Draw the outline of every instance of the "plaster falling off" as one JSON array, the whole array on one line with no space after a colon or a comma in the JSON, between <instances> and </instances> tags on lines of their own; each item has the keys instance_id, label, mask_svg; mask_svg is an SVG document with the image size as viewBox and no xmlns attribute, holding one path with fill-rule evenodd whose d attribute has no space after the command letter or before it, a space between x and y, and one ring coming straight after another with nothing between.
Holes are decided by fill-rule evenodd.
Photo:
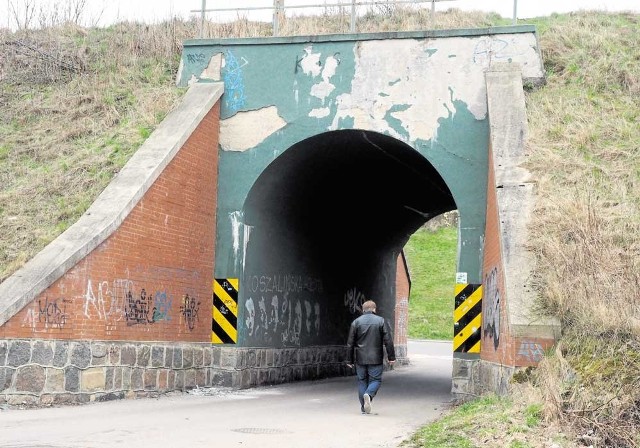
<instances>
[{"instance_id":1,"label":"plaster falling off","mask_svg":"<svg viewBox=\"0 0 640 448\"><path fill-rule=\"evenodd\" d=\"M305 55L300 62L300 66L305 74L308 75L316 76L320 75L322 69L322 65L320 61L320 53L313 53L313 46L309 45L304 49Z\"/></svg>"},{"instance_id":2,"label":"plaster falling off","mask_svg":"<svg viewBox=\"0 0 640 448\"><path fill-rule=\"evenodd\" d=\"M275 106L269 106L264 108L256 110L239 112L233 116L220 122L220 145L223 150L228 151L236 151L243 152L255 147L261 143L271 135L281 129L287 124L280 116Z\"/></svg>"},{"instance_id":3,"label":"plaster falling off","mask_svg":"<svg viewBox=\"0 0 640 448\"><path fill-rule=\"evenodd\" d=\"M454 101L462 101L477 120L484 120L487 114L486 93L484 74L495 61L517 64L522 67L523 73L533 77L539 58L537 54L535 36L529 38L513 35L501 35L472 38L464 37L435 40L412 40L362 41L354 48L355 68L351 92L338 96L336 100L337 109L330 129L338 129L340 121L348 117L353 119L355 128L375 129L405 141L428 140L434 138L440 119L450 117L455 111ZM408 106L400 111L393 109L399 104Z\"/></svg>"},{"instance_id":4,"label":"plaster falling off","mask_svg":"<svg viewBox=\"0 0 640 448\"><path fill-rule=\"evenodd\" d=\"M232 244L234 260L234 265L238 268L244 268L246 262L247 246L249 242L252 227L243 223L243 211L236 211L229 213L229 218L231 223L232 237ZM241 249L243 253L239 253Z\"/></svg>"},{"instance_id":5,"label":"plaster falling off","mask_svg":"<svg viewBox=\"0 0 640 448\"><path fill-rule=\"evenodd\" d=\"M232 234L232 242L235 260L239 259L238 258L238 254L240 246L240 228L242 225L242 212L236 211L228 214L231 222Z\"/></svg>"},{"instance_id":6,"label":"plaster falling off","mask_svg":"<svg viewBox=\"0 0 640 448\"><path fill-rule=\"evenodd\" d=\"M217 53L212 56L207 67L203 71L200 76L201 79L206 79L216 81L221 81L221 70L223 58L222 57L222 53Z\"/></svg>"},{"instance_id":7,"label":"plaster falling off","mask_svg":"<svg viewBox=\"0 0 640 448\"><path fill-rule=\"evenodd\" d=\"M324 118L330 115L330 109L327 107L324 108L318 108L312 109L309 113L309 117L320 118Z\"/></svg>"},{"instance_id":8,"label":"plaster falling off","mask_svg":"<svg viewBox=\"0 0 640 448\"><path fill-rule=\"evenodd\" d=\"M335 75L337 67L339 63L335 57L331 56L326 58L322 71L322 81L312 86L310 93L313 96L322 100L329 96L336 87L329 80Z\"/></svg>"}]
</instances>

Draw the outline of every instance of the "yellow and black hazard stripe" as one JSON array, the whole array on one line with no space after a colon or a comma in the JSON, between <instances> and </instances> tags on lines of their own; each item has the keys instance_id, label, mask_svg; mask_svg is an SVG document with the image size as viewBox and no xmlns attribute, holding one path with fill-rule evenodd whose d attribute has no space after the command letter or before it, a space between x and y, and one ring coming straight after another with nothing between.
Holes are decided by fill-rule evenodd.
<instances>
[{"instance_id":1,"label":"yellow and black hazard stripe","mask_svg":"<svg viewBox=\"0 0 640 448\"><path fill-rule=\"evenodd\" d=\"M481 329L482 322L481 318L482 312L482 284L455 284L455 291L454 330L454 352L469 353L480 353Z\"/></svg>"},{"instance_id":2,"label":"yellow and black hazard stripe","mask_svg":"<svg viewBox=\"0 0 640 448\"><path fill-rule=\"evenodd\" d=\"M213 299L212 322L212 343L221 344L233 344L237 343L237 326L239 280L236 278L229 279L215 279L213 283Z\"/></svg>"}]
</instances>

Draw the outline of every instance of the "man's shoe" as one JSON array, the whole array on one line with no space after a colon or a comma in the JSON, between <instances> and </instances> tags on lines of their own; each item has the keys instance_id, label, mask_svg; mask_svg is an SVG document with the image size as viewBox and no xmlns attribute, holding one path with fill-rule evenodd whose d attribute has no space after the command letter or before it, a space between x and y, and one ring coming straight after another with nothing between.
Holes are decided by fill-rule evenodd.
<instances>
[{"instance_id":1,"label":"man's shoe","mask_svg":"<svg viewBox=\"0 0 640 448\"><path fill-rule=\"evenodd\" d=\"M364 402L364 410L366 414L370 414L371 412L371 398L368 393L367 395L366 392L363 396Z\"/></svg>"}]
</instances>

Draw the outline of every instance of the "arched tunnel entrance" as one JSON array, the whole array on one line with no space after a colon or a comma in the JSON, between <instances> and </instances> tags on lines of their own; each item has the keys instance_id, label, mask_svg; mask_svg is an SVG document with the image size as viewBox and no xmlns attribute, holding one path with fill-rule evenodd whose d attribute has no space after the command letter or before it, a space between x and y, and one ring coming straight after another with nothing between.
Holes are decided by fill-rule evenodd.
<instances>
[{"instance_id":1,"label":"arched tunnel entrance","mask_svg":"<svg viewBox=\"0 0 640 448\"><path fill-rule=\"evenodd\" d=\"M245 229L244 292L238 345L249 347L300 347L344 344L349 323L359 312L359 306L365 298L376 300L379 314L394 321L396 259L411 234L431 218L456 208L452 194L441 176L427 159L408 145L394 138L371 131L355 130L340 130L320 134L297 143L277 157L259 176L247 196L243 210Z\"/></svg>"}]
</instances>

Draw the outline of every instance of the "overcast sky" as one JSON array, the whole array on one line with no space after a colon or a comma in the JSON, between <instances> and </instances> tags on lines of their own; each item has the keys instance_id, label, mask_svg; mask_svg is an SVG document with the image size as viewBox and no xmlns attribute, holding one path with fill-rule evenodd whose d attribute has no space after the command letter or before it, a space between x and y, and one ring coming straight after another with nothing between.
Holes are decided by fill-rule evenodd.
<instances>
[{"instance_id":1,"label":"overcast sky","mask_svg":"<svg viewBox=\"0 0 640 448\"><path fill-rule=\"evenodd\" d=\"M84 17L85 24L95 24L104 26L119 20L126 20L152 22L162 21L176 15L186 19L193 13L189 11L201 8L202 0L87 0ZM549 15L554 12L562 13L584 9L594 9L608 11L632 11L640 14L640 0L517 0L518 19ZM444 10L454 7L465 10L477 10L497 12L504 17L513 17L514 0L437 0L436 10ZM60 4L83 0L0 0L0 26L12 25L13 20L8 12L11 5L18 6L28 2L35 3L39 6L54 3ZM273 5L273 0L207 0L207 8L269 7ZM337 3L350 4L352 0L285 0L286 5L332 4ZM240 15L247 15L249 19L270 21L272 11L263 11L241 12ZM208 15L211 20L231 20L236 17L238 13L229 13L215 12ZM287 14L297 14L310 13L310 9L293 9ZM430 8L429 4L424 4L424 8Z\"/></svg>"}]
</instances>

